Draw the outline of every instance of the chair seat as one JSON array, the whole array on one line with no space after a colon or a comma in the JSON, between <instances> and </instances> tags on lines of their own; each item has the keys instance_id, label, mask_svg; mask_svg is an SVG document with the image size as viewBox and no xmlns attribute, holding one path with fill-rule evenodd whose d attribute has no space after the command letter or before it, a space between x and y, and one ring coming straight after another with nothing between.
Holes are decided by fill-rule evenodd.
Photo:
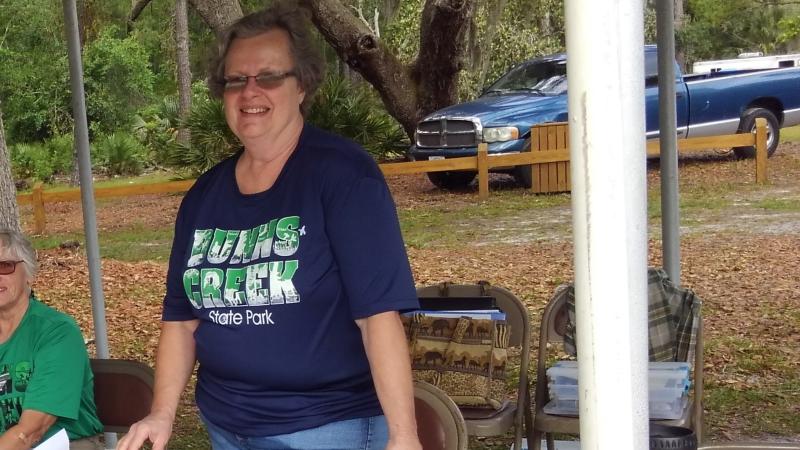
<instances>
[{"instance_id":1,"label":"chair seat","mask_svg":"<svg viewBox=\"0 0 800 450\"><path fill-rule=\"evenodd\" d=\"M468 407L459 407L465 420L468 434L476 436L494 436L503 434L513 427L516 408L516 402L505 401L499 410L486 408Z\"/></svg>"}]
</instances>

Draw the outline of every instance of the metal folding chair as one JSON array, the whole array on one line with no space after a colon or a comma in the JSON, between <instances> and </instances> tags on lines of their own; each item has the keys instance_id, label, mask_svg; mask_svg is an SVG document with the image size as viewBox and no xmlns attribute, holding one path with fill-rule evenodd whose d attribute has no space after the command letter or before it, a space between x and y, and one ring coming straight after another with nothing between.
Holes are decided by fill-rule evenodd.
<instances>
[{"instance_id":1,"label":"metal folding chair","mask_svg":"<svg viewBox=\"0 0 800 450\"><path fill-rule=\"evenodd\" d=\"M132 424L140 420L149 414L153 398L154 372L151 367L143 363L136 361L116 359L91 359L90 363L94 376L94 397L98 415L106 433L126 433Z\"/></svg>"},{"instance_id":2,"label":"metal folding chair","mask_svg":"<svg viewBox=\"0 0 800 450\"><path fill-rule=\"evenodd\" d=\"M519 378L516 390L516 401L507 401L499 411L483 408L459 407L465 421L468 436L496 436L505 434L510 428L514 430L514 448L520 449L523 433L527 429L529 433L532 421L528 375L530 347L530 325L527 307L508 290L482 281L475 284L460 284L442 283L416 289L422 309L456 309L460 310L485 309L487 300L505 313L510 329L509 346L519 348L520 362Z\"/></svg>"}]
</instances>

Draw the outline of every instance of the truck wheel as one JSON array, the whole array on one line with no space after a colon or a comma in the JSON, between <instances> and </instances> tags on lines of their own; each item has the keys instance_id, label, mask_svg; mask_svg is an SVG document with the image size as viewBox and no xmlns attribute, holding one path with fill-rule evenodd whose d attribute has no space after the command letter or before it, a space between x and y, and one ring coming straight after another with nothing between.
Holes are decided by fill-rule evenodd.
<instances>
[{"instance_id":1,"label":"truck wheel","mask_svg":"<svg viewBox=\"0 0 800 450\"><path fill-rule=\"evenodd\" d=\"M427 175L430 181L439 188L447 190L458 189L462 189L468 186L475 177L477 173L473 171L446 171L442 172L428 172Z\"/></svg>"},{"instance_id":2,"label":"truck wheel","mask_svg":"<svg viewBox=\"0 0 800 450\"><path fill-rule=\"evenodd\" d=\"M528 189L531 188L533 181L532 179L531 166L529 165L515 167L513 174L515 181L524 188ZM525 143L523 147L525 152L531 152L530 138Z\"/></svg>"},{"instance_id":3,"label":"truck wheel","mask_svg":"<svg viewBox=\"0 0 800 450\"><path fill-rule=\"evenodd\" d=\"M767 146L768 156L772 156L776 150L779 142L780 132L778 121L774 114L770 110L763 108L750 108L745 111L741 119L738 133L756 133L756 118L764 118L767 122ZM755 146L746 146L742 147L737 147L733 149L736 155L741 158L754 158L756 154Z\"/></svg>"}]
</instances>

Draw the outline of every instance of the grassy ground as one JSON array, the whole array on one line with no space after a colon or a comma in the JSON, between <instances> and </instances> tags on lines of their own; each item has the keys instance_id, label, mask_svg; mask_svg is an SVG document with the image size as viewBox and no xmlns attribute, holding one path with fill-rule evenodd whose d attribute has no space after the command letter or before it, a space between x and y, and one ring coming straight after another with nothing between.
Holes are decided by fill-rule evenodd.
<instances>
[{"instance_id":1,"label":"grassy ground","mask_svg":"<svg viewBox=\"0 0 800 450\"><path fill-rule=\"evenodd\" d=\"M763 186L753 184L753 163L718 154L681 161L681 249L683 282L703 297L706 328L706 423L712 440L742 439L799 440L800 424L800 294L797 290L800 268L800 145L784 145L770 161L770 184ZM490 200L478 203L474 189L450 194L435 189L421 177L390 178L416 282L421 285L447 280L473 282L482 278L508 288L528 305L534 325L554 288L572 278L572 254L569 194L537 196L511 186L502 176L492 180ZM119 200L105 200L97 203L103 273L112 355L153 362L167 257L172 235L172 224L181 196L151 196ZM58 246L70 240L83 241L80 209L77 204L48 205L48 235L34 239L41 251L42 269L36 289L45 300L75 316L88 336L92 330L84 252ZM209 445L192 403L191 389L187 389L176 425L172 449L205 449ZM651 265L660 265L658 174L653 162L648 170ZM472 441L471 448L507 448L508 439ZM23 220L29 220L30 210L22 210Z\"/></svg>"},{"instance_id":2,"label":"grassy ground","mask_svg":"<svg viewBox=\"0 0 800 450\"><path fill-rule=\"evenodd\" d=\"M800 125L792 127L781 129L781 142L800 142Z\"/></svg>"}]
</instances>

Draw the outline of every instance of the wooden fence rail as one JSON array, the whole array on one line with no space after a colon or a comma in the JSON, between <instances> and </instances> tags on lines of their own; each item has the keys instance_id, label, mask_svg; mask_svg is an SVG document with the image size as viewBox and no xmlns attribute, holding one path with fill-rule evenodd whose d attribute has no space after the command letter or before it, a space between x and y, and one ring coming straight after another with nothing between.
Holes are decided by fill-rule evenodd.
<instances>
[{"instance_id":1,"label":"wooden fence rail","mask_svg":"<svg viewBox=\"0 0 800 450\"><path fill-rule=\"evenodd\" d=\"M533 183L531 189L535 192L564 192L569 190L569 162L570 158L567 126L563 123L536 125L532 130L532 151L513 154L489 155L485 142L479 145L477 156L452 158L448 159L379 164L384 175L414 174L431 172L461 170L473 170L478 172L479 196L481 200L488 198L488 173L492 168L525 165L531 165ZM767 177L766 120L757 118L756 134L751 133L684 139L677 140L679 153L704 149L756 145L756 183L766 183ZM17 195L17 201L19 205L29 204L33 205L35 234L44 234L46 226L45 203L79 201L81 197L80 189L74 189L52 192L44 191L41 183L37 183L31 193ZM103 188L97 188L94 192L95 198L107 198L151 194L185 192L194 184L194 180ZM647 142L647 156L659 156L658 139Z\"/></svg>"}]
</instances>

